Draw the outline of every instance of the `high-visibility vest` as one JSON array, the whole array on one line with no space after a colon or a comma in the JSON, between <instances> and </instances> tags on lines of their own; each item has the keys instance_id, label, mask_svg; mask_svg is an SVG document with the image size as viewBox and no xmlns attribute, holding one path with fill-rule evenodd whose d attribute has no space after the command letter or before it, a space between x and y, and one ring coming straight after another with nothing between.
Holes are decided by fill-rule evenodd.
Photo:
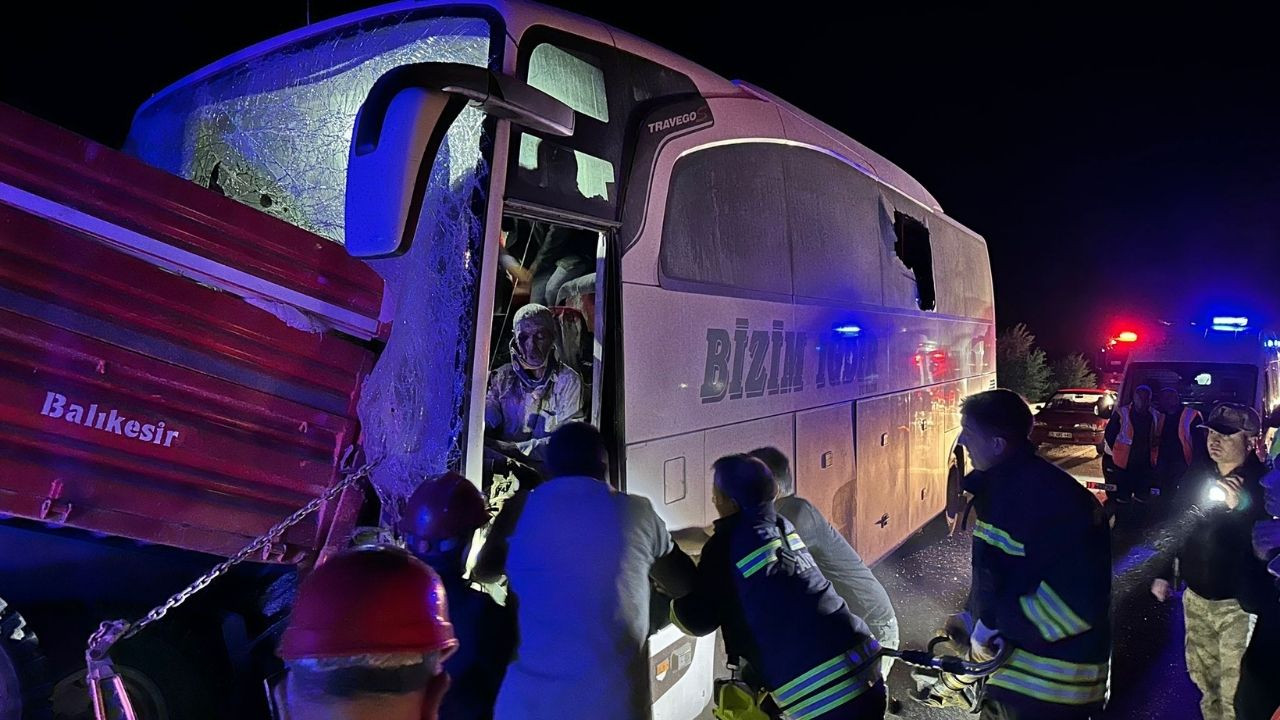
<instances>
[{"instance_id":1,"label":"high-visibility vest","mask_svg":"<svg viewBox=\"0 0 1280 720\"><path fill-rule=\"evenodd\" d=\"M1134 435L1134 430L1131 418L1132 404L1121 407L1117 412L1121 419L1121 427L1114 446L1110 448L1113 461L1118 468L1126 469L1129 461ZM1156 410L1149 408L1152 419L1152 430L1149 443L1149 454L1152 467L1156 465L1158 459L1161 422L1161 416Z\"/></svg>"},{"instance_id":2,"label":"high-visibility vest","mask_svg":"<svg viewBox=\"0 0 1280 720\"><path fill-rule=\"evenodd\" d=\"M1193 455L1192 438L1192 428L1202 421L1201 414L1194 408L1183 406L1179 414L1177 422L1178 437L1181 445L1184 459L1187 465L1191 464ZM1165 424L1169 417L1161 413L1159 417L1159 422L1155 432L1155 437L1162 438ZM1153 455L1152 461L1154 466L1158 455ZM1158 441L1152 444L1158 446Z\"/></svg>"}]
</instances>

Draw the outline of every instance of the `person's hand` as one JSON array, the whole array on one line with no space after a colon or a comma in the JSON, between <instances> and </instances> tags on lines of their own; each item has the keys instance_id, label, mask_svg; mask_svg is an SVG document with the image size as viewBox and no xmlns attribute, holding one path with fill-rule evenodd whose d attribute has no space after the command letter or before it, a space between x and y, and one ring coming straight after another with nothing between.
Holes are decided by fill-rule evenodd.
<instances>
[{"instance_id":1,"label":"person's hand","mask_svg":"<svg viewBox=\"0 0 1280 720\"><path fill-rule=\"evenodd\" d=\"M681 550L691 557L699 557L710 536L703 527L692 527L671 531L672 539Z\"/></svg>"},{"instance_id":2,"label":"person's hand","mask_svg":"<svg viewBox=\"0 0 1280 720\"><path fill-rule=\"evenodd\" d=\"M1172 592L1172 587L1168 580L1161 578L1156 578L1151 585L1151 593L1161 603L1166 602L1169 598Z\"/></svg>"},{"instance_id":3,"label":"person's hand","mask_svg":"<svg viewBox=\"0 0 1280 720\"><path fill-rule=\"evenodd\" d=\"M1233 474L1222 478L1219 482L1226 494L1225 504L1228 509L1234 510L1240 505L1240 494L1243 488L1243 479L1237 475Z\"/></svg>"},{"instance_id":4,"label":"person's hand","mask_svg":"<svg viewBox=\"0 0 1280 720\"><path fill-rule=\"evenodd\" d=\"M971 656L978 662L984 662L995 658L1004 641L999 635L998 630L987 628L980 619L970 637Z\"/></svg>"},{"instance_id":5,"label":"person's hand","mask_svg":"<svg viewBox=\"0 0 1280 720\"><path fill-rule=\"evenodd\" d=\"M519 454L519 450L515 442L507 441L494 438L486 438L485 442L485 446L504 455L509 455Z\"/></svg>"}]
</instances>

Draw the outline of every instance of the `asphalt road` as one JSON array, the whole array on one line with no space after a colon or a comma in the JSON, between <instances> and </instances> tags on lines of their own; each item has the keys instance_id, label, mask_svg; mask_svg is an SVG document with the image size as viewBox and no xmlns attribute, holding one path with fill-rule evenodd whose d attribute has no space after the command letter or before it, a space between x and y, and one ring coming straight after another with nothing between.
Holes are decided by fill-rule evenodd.
<instances>
[{"instance_id":1,"label":"asphalt road","mask_svg":"<svg viewBox=\"0 0 1280 720\"><path fill-rule=\"evenodd\" d=\"M1180 597L1161 605L1150 594L1153 525L1141 517L1120 515L1112 536L1113 588L1113 648L1110 704L1102 717L1108 720L1196 720L1202 717L1198 708L1199 694L1187 676L1182 651L1183 630ZM939 518L874 569L893 600L901 628L902 642L905 647L924 647L948 615L961 609L969 586L971 536L967 530L948 538L945 524ZM908 699L907 691L914 686L908 669L897 663L889 679L890 694L902 702L898 717L926 719L972 718L964 710L927 708ZM1064 447L1048 450L1044 455L1079 479L1102 478L1101 465L1093 448Z\"/></svg>"}]
</instances>

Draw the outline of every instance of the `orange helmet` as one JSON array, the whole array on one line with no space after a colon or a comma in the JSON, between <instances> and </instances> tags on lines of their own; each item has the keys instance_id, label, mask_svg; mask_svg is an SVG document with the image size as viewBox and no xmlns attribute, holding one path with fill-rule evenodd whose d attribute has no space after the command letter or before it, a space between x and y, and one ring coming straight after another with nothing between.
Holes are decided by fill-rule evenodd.
<instances>
[{"instance_id":1,"label":"orange helmet","mask_svg":"<svg viewBox=\"0 0 1280 720\"><path fill-rule=\"evenodd\" d=\"M446 472L423 482L408 499L400 520L400 529L403 534L420 540L435 541L466 536L485 524L489 519L487 504L478 489L462 475L454 472Z\"/></svg>"},{"instance_id":2,"label":"orange helmet","mask_svg":"<svg viewBox=\"0 0 1280 720\"><path fill-rule=\"evenodd\" d=\"M440 579L428 566L405 551L395 547L377 546L344 551L317 568L301 583L288 626L283 635L279 651L280 657L286 660L392 653L440 652L446 657L459 646L448 616L446 595Z\"/></svg>"}]
</instances>

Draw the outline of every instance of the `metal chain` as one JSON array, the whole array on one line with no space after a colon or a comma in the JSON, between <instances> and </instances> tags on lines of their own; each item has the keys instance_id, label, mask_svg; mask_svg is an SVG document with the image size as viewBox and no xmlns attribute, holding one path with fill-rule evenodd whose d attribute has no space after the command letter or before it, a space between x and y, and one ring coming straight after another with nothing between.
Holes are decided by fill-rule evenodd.
<instances>
[{"instance_id":1,"label":"metal chain","mask_svg":"<svg viewBox=\"0 0 1280 720\"><path fill-rule=\"evenodd\" d=\"M367 478L372 470L372 464L366 464L271 528L233 556L220 563L137 621L131 624L119 620L103 622L90 639L88 654L102 658L115 642L132 637L151 624L165 617L169 611L181 605L232 568L259 552L287 530L315 511L323 504L330 501L362 479Z\"/></svg>"}]
</instances>

